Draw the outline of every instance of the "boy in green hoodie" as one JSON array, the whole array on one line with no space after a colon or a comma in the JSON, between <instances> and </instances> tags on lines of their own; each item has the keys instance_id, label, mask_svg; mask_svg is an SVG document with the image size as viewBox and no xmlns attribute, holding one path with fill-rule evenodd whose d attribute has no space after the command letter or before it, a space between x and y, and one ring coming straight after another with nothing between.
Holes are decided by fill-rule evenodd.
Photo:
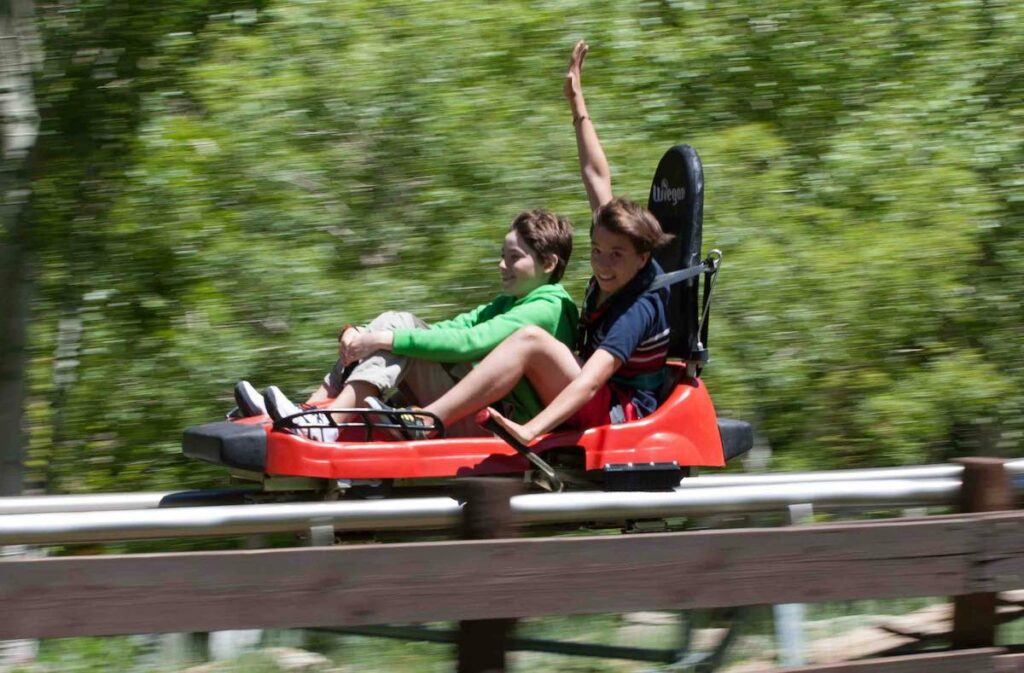
<instances>
[{"instance_id":1,"label":"boy in green hoodie","mask_svg":"<svg viewBox=\"0 0 1024 673\"><path fill-rule=\"evenodd\" d=\"M505 237L499 264L503 291L494 300L473 310L430 326L408 312L385 312L365 326L344 329L339 337L339 359L316 392L306 402L311 404L333 399L327 408L366 408L366 399L400 387L413 405L426 406L445 393L477 362L522 326L538 326L571 348L575 342L578 313L575 303L559 283L572 249L572 228L568 220L540 208L518 214ZM244 380L235 387L235 399L243 415L270 414L274 419L291 415L301 410L272 385L261 395ZM543 407L525 379L505 399L513 418L529 419ZM448 429L449 436L477 436L489 434L471 422L461 422ZM336 436L330 429L308 429L312 438L330 441ZM343 423L347 418L335 413L335 419Z\"/></svg>"}]
</instances>

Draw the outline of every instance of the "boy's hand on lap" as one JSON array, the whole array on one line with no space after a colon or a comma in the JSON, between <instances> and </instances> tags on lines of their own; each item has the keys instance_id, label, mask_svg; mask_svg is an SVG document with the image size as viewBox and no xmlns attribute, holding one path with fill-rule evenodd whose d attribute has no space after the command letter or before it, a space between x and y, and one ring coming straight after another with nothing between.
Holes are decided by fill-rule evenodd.
<instances>
[{"instance_id":1,"label":"boy's hand on lap","mask_svg":"<svg viewBox=\"0 0 1024 673\"><path fill-rule=\"evenodd\" d=\"M346 366L352 362L349 358L349 354L352 348L353 342L359 335L359 329L352 328L343 332L338 341L338 351L339 357Z\"/></svg>"},{"instance_id":2,"label":"boy's hand on lap","mask_svg":"<svg viewBox=\"0 0 1024 673\"><path fill-rule=\"evenodd\" d=\"M378 351L390 351L393 344L393 332L388 331L370 332L360 332L356 330L348 330L343 336L339 344L339 356L346 365L362 360Z\"/></svg>"}]
</instances>

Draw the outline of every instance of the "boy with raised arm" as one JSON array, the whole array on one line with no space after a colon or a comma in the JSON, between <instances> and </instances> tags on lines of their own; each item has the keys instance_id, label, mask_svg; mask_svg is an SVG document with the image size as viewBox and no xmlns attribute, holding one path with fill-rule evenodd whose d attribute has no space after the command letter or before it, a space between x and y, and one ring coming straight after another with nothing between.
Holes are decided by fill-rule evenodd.
<instances>
[{"instance_id":1,"label":"boy with raised arm","mask_svg":"<svg viewBox=\"0 0 1024 673\"><path fill-rule=\"evenodd\" d=\"M609 166L585 104L581 84L581 72L588 45L581 41L574 47L563 90L572 111L582 180L593 212L590 255L593 274L586 291L575 354L566 344L531 326L519 330L489 354L482 362L450 391L424 409L438 415L445 423L456 422L508 393L521 378L528 379L546 407L524 424L492 410L491 417L524 444L561 425L581 429L640 418L654 411L668 353L669 327L666 312L668 289L647 289L662 269L650 255L655 248L669 240L650 211L623 198L613 198Z\"/></svg>"}]
</instances>

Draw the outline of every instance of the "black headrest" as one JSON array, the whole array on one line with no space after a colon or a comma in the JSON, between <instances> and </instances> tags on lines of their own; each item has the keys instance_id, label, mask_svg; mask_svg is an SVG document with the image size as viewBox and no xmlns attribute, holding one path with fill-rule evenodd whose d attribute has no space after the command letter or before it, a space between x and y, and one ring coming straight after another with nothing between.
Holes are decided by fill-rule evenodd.
<instances>
[{"instance_id":1,"label":"black headrest","mask_svg":"<svg viewBox=\"0 0 1024 673\"><path fill-rule=\"evenodd\" d=\"M655 252L655 257L666 272L697 265L701 259L704 183L701 161L696 151L690 145L682 144L668 150L659 163L653 179L647 207L657 218L665 232L674 235L674 240ZM669 355L687 360L703 359L699 344L698 323L698 277L672 286L668 317L672 331Z\"/></svg>"}]
</instances>

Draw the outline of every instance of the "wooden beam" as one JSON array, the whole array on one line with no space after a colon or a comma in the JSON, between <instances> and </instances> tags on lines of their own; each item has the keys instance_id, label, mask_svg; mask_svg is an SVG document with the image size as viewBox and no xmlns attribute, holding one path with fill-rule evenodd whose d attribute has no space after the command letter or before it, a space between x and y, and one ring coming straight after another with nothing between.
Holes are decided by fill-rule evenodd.
<instances>
[{"instance_id":1,"label":"wooden beam","mask_svg":"<svg viewBox=\"0 0 1024 673\"><path fill-rule=\"evenodd\" d=\"M953 595L1024 588L1024 512L1012 512L774 529L743 529L645 535L439 542L332 548L314 548L0 561L0 639L258 628L281 628L423 622L436 620L512 618L547 615L920 596Z\"/></svg>"},{"instance_id":2,"label":"wooden beam","mask_svg":"<svg viewBox=\"0 0 1024 673\"><path fill-rule=\"evenodd\" d=\"M1024 654L1018 653L1016 654L1008 654L997 656L995 661L997 673L1024 673Z\"/></svg>"},{"instance_id":3,"label":"wooden beam","mask_svg":"<svg viewBox=\"0 0 1024 673\"><path fill-rule=\"evenodd\" d=\"M1005 651L996 647L980 649L949 652L926 653L913 655L870 659L824 665L793 668L771 669L771 673L965 673L996 673L996 657Z\"/></svg>"}]
</instances>

